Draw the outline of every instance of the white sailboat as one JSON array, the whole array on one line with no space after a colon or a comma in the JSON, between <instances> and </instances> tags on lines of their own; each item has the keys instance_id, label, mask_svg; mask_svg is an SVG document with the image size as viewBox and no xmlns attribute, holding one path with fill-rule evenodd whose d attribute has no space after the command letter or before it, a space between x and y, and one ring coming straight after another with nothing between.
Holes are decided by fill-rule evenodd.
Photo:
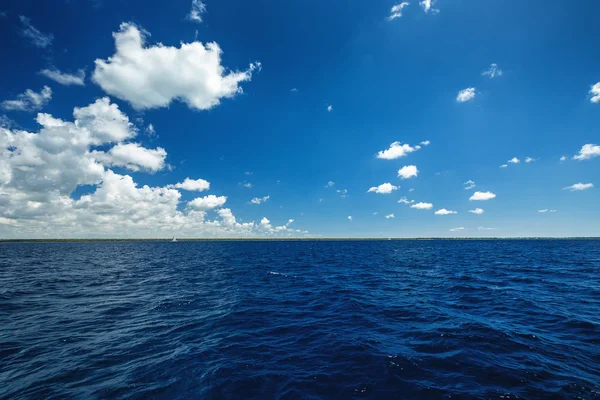
<instances>
[{"instance_id":1,"label":"white sailboat","mask_svg":"<svg viewBox=\"0 0 600 400\"><path fill-rule=\"evenodd\" d=\"M173 236L172 242L177 242L177 238L176 240L175 236Z\"/></svg>"}]
</instances>

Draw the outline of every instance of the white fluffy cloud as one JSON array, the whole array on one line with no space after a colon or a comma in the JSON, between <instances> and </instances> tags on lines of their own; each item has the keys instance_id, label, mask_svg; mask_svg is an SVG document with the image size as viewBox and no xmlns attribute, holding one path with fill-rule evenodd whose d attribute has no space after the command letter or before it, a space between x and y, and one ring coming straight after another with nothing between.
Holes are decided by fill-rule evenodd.
<instances>
[{"instance_id":1,"label":"white fluffy cloud","mask_svg":"<svg viewBox=\"0 0 600 400\"><path fill-rule=\"evenodd\" d=\"M205 45L199 42L182 43L179 48L159 44L148 47L145 42L149 34L130 23L122 23L119 31L113 34L116 45L116 53L106 60L95 60L95 68L92 78L105 92L129 102L137 109L147 109L167 106L174 100L184 101L192 109L206 110L218 105L223 98L230 98L241 92L240 83L250 80L253 71L260 68L260 63L252 64L246 71L236 72L228 72L221 64L221 49L217 43L209 43Z\"/></svg>"},{"instance_id":2,"label":"white fluffy cloud","mask_svg":"<svg viewBox=\"0 0 600 400\"><path fill-rule=\"evenodd\" d=\"M592 96L590 100L593 103L599 103L600 101L600 82L596 83L597 84L592 85L589 92Z\"/></svg>"},{"instance_id":3,"label":"white fluffy cloud","mask_svg":"<svg viewBox=\"0 0 600 400\"><path fill-rule=\"evenodd\" d=\"M472 213L477 215L481 215L484 214L484 210L480 208L477 208L473 210L470 210L467 212Z\"/></svg>"},{"instance_id":4,"label":"white fluffy cloud","mask_svg":"<svg viewBox=\"0 0 600 400\"><path fill-rule=\"evenodd\" d=\"M423 10L426 12L424 13L428 13L430 12L434 14L438 13L439 11L439 9L433 8L433 4L434 4L436 0L423 0L419 3Z\"/></svg>"},{"instance_id":5,"label":"white fluffy cloud","mask_svg":"<svg viewBox=\"0 0 600 400\"><path fill-rule=\"evenodd\" d=\"M145 170L151 172L156 172L165 168L165 159L167 155L166 151L160 147L153 149L148 149L143 147L137 143L118 143L107 152L97 151L90 153L95 159L108 166L113 166L126 168L133 171Z\"/></svg>"},{"instance_id":6,"label":"white fluffy cloud","mask_svg":"<svg viewBox=\"0 0 600 400\"><path fill-rule=\"evenodd\" d=\"M116 104L111 104L109 97L105 97L98 100L86 107L78 108L74 108L75 125L86 130L89 134L91 144L95 145L99 145L103 143L109 143L120 142L133 137L137 135L137 132L127 116L121 112Z\"/></svg>"},{"instance_id":7,"label":"white fluffy cloud","mask_svg":"<svg viewBox=\"0 0 600 400\"><path fill-rule=\"evenodd\" d=\"M417 176L419 171L418 171L417 167L413 165L408 165L410 166L405 166L401 168L398 172L398 176L402 179L408 179L412 177L416 177Z\"/></svg>"},{"instance_id":8,"label":"white fluffy cloud","mask_svg":"<svg viewBox=\"0 0 600 400\"><path fill-rule=\"evenodd\" d=\"M198 0L192 0L191 8L189 14L187 15L187 19L194 22L201 23L202 19L201 15L206 12L206 6L202 1Z\"/></svg>"},{"instance_id":9,"label":"white fluffy cloud","mask_svg":"<svg viewBox=\"0 0 600 400\"><path fill-rule=\"evenodd\" d=\"M578 154L573 157L573 159L580 160L586 160L590 159L594 157L600 156L600 145L590 144L584 144Z\"/></svg>"},{"instance_id":10,"label":"white fluffy cloud","mask_svg":"<svg viewBox=\"0 0 600 400\"><path fill-rule=\"evenodd\" d=\"M503 72L498 66L496 63L492 63L488 69L483 72L482 73L483 76L487 76L491 79L493 78L502 76Z\"/></svg>"},{"instance_id":11,"label":"white fluffy cloud","mask_svg":"<svg viewBox=\"0 0 600 400\"><path fill-rule=\"evenodd\" d=\"M398 203L409 204L410 204L414 203L414 200L409 200L405 197L403 197L398 200Z\"/></svg>"},{"instance_id":12,"label":"white fluffy cloud","mask_svg":"<svg viewBox=\"0 0 600 400\"><path fill-rule=\"evenodd\" d=\"M475 88L473 87L469 87L471 88L466 88L460 91L459 92L456 98L457 103L458 102L466 102L471 100L475 98L476 94Z\"/></svg>"},{"instance_id":13,"label":"white fluffy cloud","mask_svg":"<svg viewBox=\"0 0 600 400\"><path fill-rule=\"evenodd\" d=\"M188 207L195 210L203 211L221 207L226 203L228 197L224 196L207 195L207 196L196 198L191 201L187 203Z\"/></svg>"},{"instance_id":14,"label":"white fluffy cloud","mask_svg":"<svg viewBox=\"0 0 600 400\"><path fill-rule=\"evenodd\" d=\"M567 157L565 156L561 156L560 159L560 161L566 161Z\"/></svg>"},{"instance_id":15,"label":"white fluffy cloud","mask_svg":"<svg viewBox=\"0 0 600 400\"><path fill-rule=\"evenodd\" d=\"M509 163L517 164L520 163L520 159L516 158L518 157L513 157L512 159L508 160L508 164Z\"/></svg>"},{"instance_id":16,"label":"white fluffy cloud","mask_svg":"<svg viewBox=\"0 0 600 400\"><path fill-rule=\"evenodd\" d=\"M475 188L476 187L476 183L474 181L470 180L469 180L465 182L464 181L465 188L463 189L468 190Z\"/></svg>"},{"instance_id":17,"label":"white fluffy cloud","mask_svg":"<svg viewBox=\"0 0 600 400\"><path fill-rule=\"evenodd\" d=\"M60 71L54 67L48 69L44 69L40 71L40 74L60 84L68 86L71 85L76 85L81 86L85 85L85 71L81 68L76 74L64 73Z\"/></svg>"},{"instance_id":18,"label":"white fluffy cloud","mask_svg":"<svg viewBox=\"0 0 600 400\"><path fill-rule=\"evenodd\" d=\"M335 184L333 181L329 181L325 186L325 188L333 187Z\"/></svg>"},{"instance_id":19,"label":"white fluffy cloud","mask_svg":"<svg viewBox=\"0 0 600 400\"><path fill-rule=\"evenodd\" d=\"M1 103L3 109L11 111L36 111L42 109L52 98L52 91L50 87L44 86L40 92L36 92L28 88L23 94L19 94L16 100L6 100Z\"/></svg>"},{"instance_id":20,"label":"white fluffy cloud","mask_svg":"<svg viewBox=\"0 0 600 400\"><path fill-rule=\"evenodd\" d=\"M390 183L385 183L376 187L372 187L367 191L370 192L374 192L380 194L389 194L398 189L398 187L393 185Z\"/></svg>"},{"instance_id":21,"label":"white fluffy cloud","mask_svg":"<svg viewBox=\"0 0 600 400\"><path fill-rule=\"evenodd\" d=\"M347 218L350 222L351 221L353 220L352 216L348 216Z\"/></svg>"},{"instance_id":22,"label":"white fluffy cloud","mask_svg":"<svg viewBox=\"0 0 600 400\"><path fill-rule=\"evenodd\" d=\"M433 204L430 203L420 202L412 205L411 204L411 208L413 208L423 210L428 210L433 208Z\"/></svg>"},{"instance_id":23,"label":"white fluffy cloud","mask_svg":"<svg viewBox=\"0 0 600 400\"><path fill-rule=\"evenodd\" d=\"M420 149L420 146L411 146L407 144L402 144L399 142L392 143L388 149L377 152L377 158L382 159L391 160L406 156L411 153Z\"/></svg>"},{"instance_id":24,"label":"white fluffy cloud","mask_svg":"<svg viewBox=\"0 0 600 400\"><path fill-rule=\"evenodd\" d=\"M536 159L530 157L526 157L525 159L525 163L531 163L537 161Z\"/></svg>"},{"instance_id":25,"label":"white fluffy cloud","mask_svg":"<svg viewBox=\"0 0 600 400\"><path fill-rule=\"evenodd\" d=\"M24 16L20 16L19 18L22 25L22 29L21 34L25 37L30 40L31 43L37 47L41 48L45 48L51 46L54 36L51 34L47 34L43 33L36 28L32 25L30 19Z\"/></svg>"},{"instance_id":26,"label":"white fluffy cloud","mask_svg":"<svg viewBox=\"0 0 600 400\"><path fill-rule=\"evenodd\" d=\"M489 192L481 192L477 191L470 197L470 201L484 201L488 200L493 199L497 196L493 193L488 191Z\"/></svg>"},{"instance_id":27,"label":"white fluffy cloud","mask_svg":"<svg viewBox=\"0 0 600 400\"><path fill-rule=\"evenodd\" d=\"M258 205L267 202L270 198L270 196L268 195L261 198L257 197L252 199L250 202L251 204L255 204Z\"/></svg>"},{"instance_id":28,"label":"white fluffy cloud","mask_svg":"<svg viewBox=\"0 0 600 400\"><path fill-rule=\"evenodd\" d=\"M503 165L498 166L501 168L506 168L509 166L507 164L503 164Z\"/></svg>"},{"instance_id":29,"label":"white fluffy cloud","mask_svg":"<svg viewBox=\"0 0 600 400\"><path fill-rule=\"evenodd\" d=\"M577 183L573 185L568 187L563 188L563 190L577 191L581 191L589 189L594 187L595 186L591 183Z\"/></svg>"},{"instance_id":30,"label":"white fluffy cloud","mask_svg":"<svg viewBox=\"0 0 600 400\"><path fill-rule=\"evenodd\" d=\"M457 212L455 211L445 209L442 209L435 211L434 215L448 215L457 214Z\"/></svg>"},{"instance_id":31,"label":"white fluffy cloud","mask_svg":"<svg viewBox=\"0 0 600 400\"><path fill-rule=\"evenodd\" d=\"M199 179L195 180L187 178L182 182L168 187L190 191L196 191L200 192L205 191L210 189L210 183L203 179Z\"/></svg>"},{"instance_id":32,"label":"white fluffy cloud","mask_svg":"<svg viewBox=\"0 0 600 400\"><path fill-rule=\"evenodd\" d=\"M452 232L456 232L461 231L466 229L463 227L456 227L458 228L453 228L448 231Z\"/></svg>"},{"instance_id":33,"label":"white fluffy cloud","mask_svg":"<svg viewBox=\"0 0 600 400\"><path fill-rule=\"evenodd\" d=\"M332 112L333 108L333 107L332 105L328 105L327 107L327 111L330 112Z\"/></svg>"},{"instance_id":34,"label":"white fluffy cloud","mask_svg":"<svg viewBox=\"0 0 600 400\"><path fill-rule=\"evenodd\" d=\"M388 16L388 20L391 21L397 18L403 17L402 16L402 9L409 5L409 3L405 1L402 2L393 6L390 11L390 15Z\"/></svg>"},{"instance_id":35,"label":"white fluffy cloud","mask_svg":"<svg viewBox=\"0 0 600 400\"><path fill-rule=\"evenodd\" d=\"M395 216L392 212L392 214L389 214L384 217L387 219L391 219L395 218Z\"/></svg>"}]
</instances>

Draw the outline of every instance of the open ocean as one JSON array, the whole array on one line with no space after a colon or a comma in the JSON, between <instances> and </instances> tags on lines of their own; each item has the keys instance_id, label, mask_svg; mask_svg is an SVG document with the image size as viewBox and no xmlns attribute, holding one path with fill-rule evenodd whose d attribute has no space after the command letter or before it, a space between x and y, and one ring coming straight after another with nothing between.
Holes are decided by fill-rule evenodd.
<instances>
[{"instance_id":1,"label":"open ocean","mask_svg":"<svg viewBox=\"0 0 600 400\"><path fill-rule=\"evenodd\" d=\"M0 243L0 399L56 398L263 399L600 399L600 240L491 240L487 241L390 241L156 242Z\"/></svg>"}]
</instances>

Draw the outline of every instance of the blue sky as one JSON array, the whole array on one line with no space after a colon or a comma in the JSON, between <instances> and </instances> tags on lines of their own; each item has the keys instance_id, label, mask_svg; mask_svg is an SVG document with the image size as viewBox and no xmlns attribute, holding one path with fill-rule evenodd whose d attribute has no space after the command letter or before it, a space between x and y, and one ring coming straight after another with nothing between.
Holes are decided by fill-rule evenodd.
<instances>
[{"instance_id":1,"label":"blue sky","mask_svg":"<svg viewBox=\"0 0 600 400\"><path fill-rule=\"evenodd\" d=\"M54 1L8 0L0 6L0 32L3 48L0 88L0 237L337 236L343 237L504 236L600 236L600 131L600 64L598 2L441 0L430 2L409 1L394 19L392 9L403 2L293 1L174 0L165 1L58 0ZM377 157L396 143L406 151L401 157ZM477 192L494 194L487 200L469 200ZM400 169L419 173L399 176Z\"/></svg>"}]
</instances>

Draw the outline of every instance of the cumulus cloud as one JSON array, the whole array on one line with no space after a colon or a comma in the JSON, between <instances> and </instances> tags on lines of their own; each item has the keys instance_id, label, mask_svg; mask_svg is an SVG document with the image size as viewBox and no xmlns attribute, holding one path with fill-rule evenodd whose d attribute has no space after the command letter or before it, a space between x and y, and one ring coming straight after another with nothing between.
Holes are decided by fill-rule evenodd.
<instances>
[{"instance_id":1,"label":"cumulus cloud","mask_svg":"<svg viewBox=\"0 0 600 400\"><path fill-rule=\"evenodd\" d=\"M526 157L525 162L526 163L531 163L536 161L538 160L530 157Z\"/></svg>"},{"instance_id":2,"label":"cumulus cloud","mask_svg":"<svg viewBox=\"0 0 600 400\"><path fill-rule=\"evenodd\" d=\"M384 217L387 219L391 219L395 218L395 216L392 212L392 214L389 214Z\"/></svg>"},{"instance_id":3,"label":"cumulus cloud","mask_svg":"<svg viewBox=\"0 0 600 400\"><path fill-rule=\"evenodd\" d=\"M482 72L483 77L484 76L488 76L491 80L493 78L502 76L503 72L498 66L496 63L492 63L488 69Z\"/></svg>"},{"instance_id":4,"label":"cumulus cloud","mask_svg":"<svg viewBox=\"0 0 600 400\"><path fill-rule=\"evenodd\" d=\"M16 100L6 100L1 103L3 109L11 111L36 111L42 109L52 98L52 91L50 87L44 86L40 92L36 92L28 88L23 94L19 94Z\"/></svg>"},{"instance_id":5,"label":"cumulus cloud","mask_svg":"<svg viewBox=\"0 0 600 400\"><path fill-rule=\"evenodd\" d=\"M380 194L389 194L398 189L398 187L393 185L390 183L385 183L376 187L372 187L367 191L370 192L374 192Z\"/></svg>"},{"instance_id":6,"label":"cumulus cloud","mask_svg":"<svg viewBox=\"0 0 600 400\"><path fill-rule=\"evenodd\" d=\"M131 23L122 23L119 31L113 34L116 45L116 53L106 60L99 59L95 61L95 68L92 78L105 92L129 102L137 109L148 109L167 106L174 100L185 102L191 109L206 110L219 105L222 98L230 98L243 91L239 83L251 80L253 71L260 69L260 63L251 64L246 71L236 72L228 72L221 64L221 50L218 44L213 42L205 45L200 42L183 43L178 47L165 46L159 43L153 46L146 46L146 40L149 34Z\"/></svg>"},{"instance_id":7,"label":"cumulus cloud","mask_svg":"<svg viewBox=\"0 0 600 400\"><path fill-rule=\"evenodd\" d=\"M456 98L457 103L458 102L466 102L471 100L475 98L476 92L474 87L469 87L471 88L466 88L460 91L459 92Z\"/></svg>"},{"instance_id":8,"label":"cumulus cloud","mask_svg":"<svg viewBox=\"0 0 600 400\"><path fill-rule=\"evenodd\" d=\"M448 215L457 214L457 212L455 211L445 209L441 209L439 210L438 210L433 214L438 215Z\"/></svg>"},{"instance_id":9,"label":"cumulus cloud","mask_svg":"<svg viewBox=\"0 0 600 400\"><path fill-rule=\"evenodd\" d=\"M40 71L40 74L62 85L68 86L71 85L76 85L81 86L85 85L85 71L80 68L76 74L64 73L60 71L54 67L48 69L44 69Z\"/></svg>"},{"instance_id":10,"label":"cumulus cloud","mask_svg":"<svg viewBox=\"0 0 600 400\"><path fill-rule=\"evenodd\" d=\"M477 215L481 215L484 214L484 210L480 208L477 208L473 210L470 210L467 212L472 213Z\"/></svg>"},{"instance_id":11,"label":"cumulus cloud","mask_svg":"<svg viewBox=\"0 0 600 400\"><path fill-rule=\"evenodd\" d=\"M410 204L414 203L414 200L409 200L405 197L403 197L398 200L398 203L409 204Z\"/></svg>"},{"instance_id":12,"label":"cumulus cloud","mask_svg":"<svg viewBox=\"0 0 600 400\"><path fill-rule=\"evenodd\" d=\"M251 204L255 204L258 205L267 202L270 198L270 196L268 195L261 198L257 197L252 199L250 202Z\"/></svg>"},{"instance_id":13,"label":"cumulus cloud","mask_svg":"<svg viewBox=\"0 0 600 400\"><path fill-rule=\"evenodd\" d=\"M325 188L333 187L335 184L333 181L329 181L325 186Z\"/></svg>"},{"instance_id":14,"label":"cumulus cloud","mask_svg":"<svg viewBox=\"0 0 600 400\"><path fill-rule=\"evenodd\" d=\"M205 191L210 189L210 184L207 180L201 179L194 180L187 177L183 182L168 186L171 188L181 189L189 191L196 191L200 192Z\"/></svg>"},{"instance_id":15,"label":"cumulus cloud","mask_svg":"<svg viewBox=\"0 0 600 400\"><path fill-rule=\"evenodd\" d=\"M227 197L223 196L207 195L207 196L196 198L188 202L187 206L192 209L202 211L210 210L216 208L222 207L227 201Z\"/></svg>"},{"instance_id":16,"label":"cumulus cloud","mask_svg":"<svg viewBox=\"0 0 600 400\"><path fill-rule=\"evenodd\" d=\"M502 164L504 165L500 165L500 168L506 168L509 166L506 164Z\"/></svg>"},{"instance_id":17,"label":"cumulus cloud","mask_svg":"<svg viewBox=\"0 0 600 400\"><path fill-rule=\"evenodd\" d=\"M600 145L590 144L584 144L578 154L573 157L573 159L580 160L587 160L595 157L600 156Z\"/></svg>"},{"instance_id":18,"label":"cumulus cloud","mask_svg":"<svg viewBox=\"0 0 600 400\"><path fill-rule=\"evenodd\" d=\"M19 17L22 27L21 34L31 42L35 46L41 48L45 48L51 46L54 36L51 34L45 34L40 31L31 24L31 20L23 15Z\"/></svg>"},{"instance_id":19,"label":"cumulus cloud","mask_svg":"<svg viewBox=\"0 0 600 400\"><path fill-rule=\"evenodd\" d=\"M508 164L509 163L517 164L520 163L520 160L516 157L511 158L513 159L508 160Z\"/></svg>"},{"instance_id":20,"label":"cumulus cloud","mask_svg":"<svg viewBox=\"0 0 600 400\"><path fill-rule=\"evenodd\" d=\"M341 198L346 198L348 195L348 190L346 189L339 189L335 192L339 193Z\"/></svg>"},{"instance_id":21,"label":"cumulus cloud","mask_svg":"<svg viewBox=\"0 0 600 400\"><path fill-rule=\"evenodd\" d=\"M420 1L420 5L426 13L432 12L430 13L435 14L439 13L439 9L434 8L433 5L436 1L437 0L424 0Z\"/></svg>"},{"instance_id":22,"label":"cumulus cloud","mask_svg":"<svg viewBox=\"0 0 600 400\"><path fill-rule=\"evenodd\" d=\"M595 186L591 183L577 183L573 185L563 188L563 190L577 191L581 191L589 189L594 187Z\"/></svg>"},{"instance_id":23,"label":"cumulus cloud","mask_svg":"<svg viewBox=\"0 0 600 400\"><path fill-rule=\"evenodd\" d=\"M352 216L349 216L347 217L349 221L352 221L353 220Z\"/></svg>"},{"instance_id":24,"label":"cumulus cloud","mask_svg":"<svg viewBox=\"0 0 600 400\"><path fill-rule=\"evenodd\" d=\"M109 97L104 97L85 107L79 108L74 108L75 125L86 130L89 134L91 144L98 145L105 143L119 142L136 136L137 132L127 116L121 112L117 105L113 103L111 105Z\"/></svg>"},{"instance_id":25,"label":"cumulus cloud","mask_svg":"<svg viewBox=\"0 0 600 400\"><path fill-rule=\"evenodd\" d=\"M416 146L414 147L407 144L402 144L399 142L393 142L388 149L384 150L378 152L376 156L377 158L382 159L391 160L406 156L411 153L420 149L420 146Z\"/></svg>"},{"instance_id":26,"label":"cumulus cloud","mask_svg":"<svg viewBox=\"0 0 600 400\"><path fill-rule=\"evenodd\" d=\"M132 171L136 171L145 170L149 172L156 172L165 168L165 160L167 153L163 148L159 147L155 149L148 149L143 147L138 143L118 143L107 152L97 151L93 151L91 154L95 159L108 166L113 166L126 168Z\"/></svg>"},{"instance_id":27,"label":"cumulus cloud","mask_svg":"<svg viewBox=\"0 0 600 400\"><path fill-rule=\"evenodd\" d=\"M463 227L456 227L458 228L453 228L449 230L451 232L455 232L465 230L465 228Z\"/></svg>"},{"instance_id":28,"label":"cumulus cloud","mask_svg":"<svg viewBox=\"0 0 600 400\"><path fill-rule=\"evenodd\" d=\"M493 193L488 191L489 192L481 192L477 191L470 197L470 201L484 201L488 200L493 199L497 196Z\"/></svg>"},{"instance_id":29,"label":"cumulus cloud","mask_svg":"<svg viewBox=\"0 0 600 400\"><path fill-rule=\"evenodd\" d=\"M476 183L474 181L470 180L469 180L465 182L464 181L465 188L463 189L468 190L475 188L476 187Z\"/></svg>"},{"instance_id":30,"label":"cumulus cloud","mask_svg":"<svg viewBox=\"0 0 600 400\"><path fill-rule=\"evenodd\" d=\"M417 176L419 171L418 171L417 167L413 165L408 165L410 166L405 166L401 168L398 172L398 176L402 179L408 179L412 177L416 177Z\"/></svg>"},{"instance_id":31,"label":"cumulus cloud","mask_svg":"<svg viewBox=\"0 0 600 400\"><path fill-rule=\"evenodd\" d=\"M545 213L549 211L548 209L541 209L543 210L538 210L539 213Z\"/></svg>"},{"instance_id":32,"label":"cumulus cloud","mask_svg":"<svg viewBox=\"0 0 600 400\"><path fill-rule=\"evenodd\" d=\"M428 146L430 143L430 141L428 140L424 141L423 140L420 144L424 146Z\"/></svg>"},{"instance_id":33,"label":"cumulus cloud","mask_svg":"<svg viewBox=\"0 0 600 400\"><path fill-rule=\"evenodd\" d=\"M402 2L393 6L390 11L390 14L387 19L390 21L394 20L394 19L402 17L402 9L409 5L409 3L405 1Z\"/></svg>"},{"instance_id":34,"label":"cumulus cloud","mask_svg":"<svg viewBox=\"0 0 600 400\"><path fill-rule=\"evenodd\" d=\"M597 83L593 85L592 85L589 92L592 97L591 97L590 101L593 103L599 103L600 101L600 82Z\"/></svg>"},{"instance_id":35,"label":"cumulus cloud","mask_svg":"<svg viewBox=\"0 0 600 400\"><path fill-rule=\"evenodd\" d=\"M560 159L560 161L566 161L567 157L565 156L561 156Z\"/></svg>"},{"instance_id":36,"label":"cumulus cloud","mask_svg":"<svg viewBox=\"0 0 600 400\"><path fill-rule=\"evenodd\" d=\"M433 205L430 203L421 202L411 205L411 209L412 208L423 210L427 210L432 209Z\"/></svg>"},{"instance_id":37,"label":"cumulus cloud","mask_svg":"<svg viewBox=\"0 0 600 400\"><path fill-rule=\"evenodd\" d=\"M327 107L327 111L330 112L333 110L333 106L332 105L328 105Z\"/></svg>"},{"instance_id":38,"label":"cumulus cloud","mask_svg":"<svg viewBox=\"0 0 600 400\"><path fill-rule=\"evenodd\" d=\"M206 6L202 1L198 0L192 0L191 8L189 14L187 15L187 19L194 22L201 23L202 21L202 17L201 15L206 12Z\"/></svg>"}]
</instances>

